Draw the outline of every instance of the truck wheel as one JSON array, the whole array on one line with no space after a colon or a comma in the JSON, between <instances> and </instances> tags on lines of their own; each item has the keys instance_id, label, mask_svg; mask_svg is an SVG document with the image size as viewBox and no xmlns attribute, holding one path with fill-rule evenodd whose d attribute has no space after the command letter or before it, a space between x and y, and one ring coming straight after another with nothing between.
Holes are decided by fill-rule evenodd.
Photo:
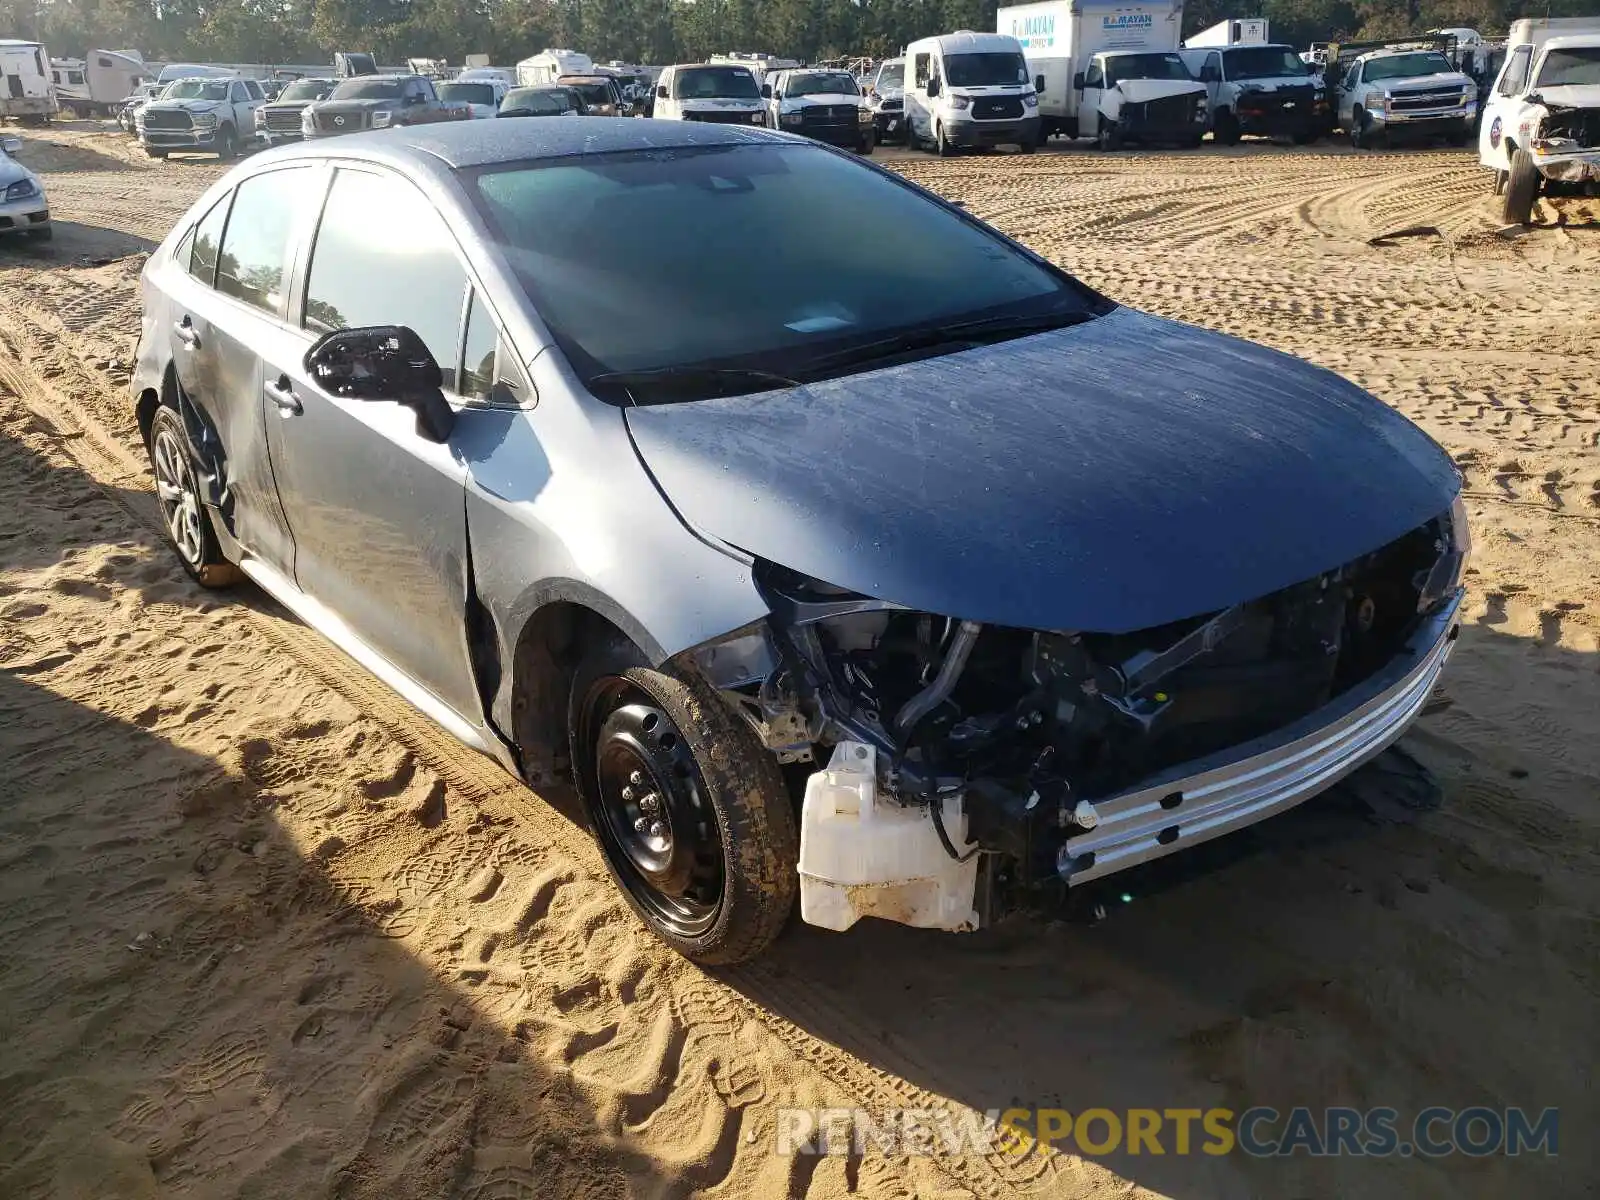
<instances>
[{"instance_id":1,"label":"truck wheel","mask_svg":"<svg viewBox=\"0 0 1600 1200\"><path fill-rule=\"evenodd\" d=\"M1295 145L1306 145L1311 144L1319 140L1322 135L1320 131L1315 129L1308 129L1294 134L1292 139Z\"/></svg>"},{"instance_id":2,"label":"truck wheel","mask_svg":"<svg viewBox=\"0 0 1600 1200\"><path fill-rule=\"evenodd\" d=\"M226 160L232 159L237 154L237 147L233 126L224 124L219 129L216 136L216 152L219 159Z\"/></svg>"},{"instance_id":3,"label":"truck wheel","mask_svg":"<svg viewBox=\"0 0 1600 1200\"><path fill-rule=\"evenodd\" d=\"M864 156L871 156L875 148L875 135L869 134L857 146L857 153Z\"/></svg>"},{"instance_id":4,"label":"truck wheel","mask_svg":"<svg viewBox=\"0 0 1600 1200\"><path fill-rule=\"evenodd\" d=\"M1215 115L1213 126L1213 138L1218 144L1230 146L1236 145L1241 141L1242 131L1237 119L1229 109L1222 109Z\"/></svg>"},{"instance_id":5,"label":"truck wheel","mask_svg":"<svg viewBox=\"0 0 1600 1200\"><path fill-rule=\"evenodd\" d=\"M1504 191L1503 216L1508 224L1528 225L1531 221L1532 209L1540 189L1541 177L1529 152L1518 147L1512 155L1509 174Z\"/></svg>"},{"instance_id":6,"label":"truck wheel","mask_svg":"<svg viewBox=\"0 0 1600 1200\"><path fill-rule=\"evenodd\" d=\"M1353 111L1349 131L1350 143L1354 149L1369 149L1375 147L1379 136L1372 132L1370 115L1362 106L1356 106Z\"/></svg>"},{"instance_id":7,"label":"truck wheel","mask_svg":"<svg viewBox=\"0 0 1600 1200\"><path fill-rule=\"evenodd\" d=\"M955 148L949 141L941 122L935 126L935 150L938 156L942 158L954 157Z\"/></svg>"},{"instance_id":8,"label":"truck wheel","mask_svg":"<svg viewBox=\"0 0 1600 1200\"><path fill-rule=\"evenodd\" d=\"M569 718L574 775L605 862L629 906L655 935L689 959L705 964L732 964L758 955L776 939L792 912L797 888L798 839L794 808L774 758L697 673L668 664L653 670L633 644L620 636L595 645L576 668L570 695Z\"/></svg>"},{"instance_id":9,"label":"truck wheel","mask_svg":"<svg viewBox=\"0 0 1600 1200\"><path fill-rule=\"evenodd\" d=\"M1102 114L1099 118L1099 127L1098 146L1102 151L1113 152L1122 149L1123 143L1121 132L1116 122L1109 120Z\"/></svg>"}]
</instances>

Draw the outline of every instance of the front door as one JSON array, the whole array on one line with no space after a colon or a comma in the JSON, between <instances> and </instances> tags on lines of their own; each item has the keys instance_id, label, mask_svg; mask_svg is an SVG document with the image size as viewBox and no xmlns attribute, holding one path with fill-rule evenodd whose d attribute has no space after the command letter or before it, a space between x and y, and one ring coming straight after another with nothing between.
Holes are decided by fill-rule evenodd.
<instances>
[{"instance_id":1,"label":"front door","mask_svg":"<svg viewBox=\"0 0 1600 1200\"><path fill-rule=\"evenodd\" d=\"M1079 96L1078 109L1078 137L1098 137L1101 100L1104 90L1104 73L1102 61L1098 58L1091 61L1084 75L1084 87Z\"/></svg>"},{"instance_id":2,"label":"front door","mask_svg":"<svg viewBox=\"0 0 1600 1200\"><path fill-rule=\"evenodd\" d=\"M263 358L262 396L275 415L268 423L274 473L294 539L293 573L298 587L337 614L364 643L462 717L478 723L483 716L468 658L465 613L467 565L465 506L466 464L449 443L434 443L418 433L415 412L393 401L343 398L321 390L302 363L317 336L336 329L380 325L407 325L421 337L442 369L447 398L454 399L467 277L452 236L429 201L410 182L375 169L338 169L330 187L306 271L302 328Z\"/></svg>"}]
</instances>

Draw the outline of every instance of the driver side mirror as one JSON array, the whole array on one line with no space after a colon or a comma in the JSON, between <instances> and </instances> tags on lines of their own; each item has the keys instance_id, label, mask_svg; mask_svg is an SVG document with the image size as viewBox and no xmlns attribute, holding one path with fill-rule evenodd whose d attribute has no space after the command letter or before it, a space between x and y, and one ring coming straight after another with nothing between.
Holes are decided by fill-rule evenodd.
<instances>
[{"instance_id":1,"label":"driver side mirror","mask_svg":"<svg viewBox=\"0 0 1600 1200\"><path fill-rule=\"evenodd\" d=\"M1076 72L1073 77L1073 87L1075 91L1080 91L1084 90L1085 84L1085 74L1082 72Z\"/></svg>"},{"instance_id":2,"label":"driver side mirror","mask_svg":"<svg viewBox=\"0 0 1600 1200\"><path fill-rule=\"evenodd\" d=\"M941 83L939 78L930 78L926 85L926 93L931 98L939 96L941 91Z\"/></svg>"},{"instance_id":3,"label":"driver side mirror","mask_svg":"<svg viewBox=\"0 0 1600 1200\"><path fill-rule=\"evenodd\" d=\"M657 86L655 90L655 96L660 99L667 99L668 95L666 87L663 85L661 86Z\"/></svg>"},{"instance_id":4,"label":"driver side mirror","mask_svg":"<svg viewBox=\"0 0 1600 1200\"><path fill-rule=\"evenodd\" d=\"M770 84L763 84L760 90L761 98L768 99L772 98L773 92Z\"/></svg>"},{"instance_id":5,"label":"driver side mirror","mask_svg":"<svg viewBox=\"0 0 1600 1200\"><path fill-rule=\"evenodd\" d=\"M1034 81L1035 91L1041 95L1045 92L1046 80L1044 74L1039 74L1034 77Z\"/></svg>"},{"instance_id":6,"label":"driver side mirror","mask_svg":"<svg viewBox=\"0 0 1600 1200\"><path fill-rule=\"evenodd\" d=\"M378 326L334 331L320 338L305 355L304 366L319 388L332 395L352 399L396 402L415 411L417 435L439 444L447 441L454 427L455 414L441 392L442 370L416 332L405 326Z\"/></svg>"}]
</instances>

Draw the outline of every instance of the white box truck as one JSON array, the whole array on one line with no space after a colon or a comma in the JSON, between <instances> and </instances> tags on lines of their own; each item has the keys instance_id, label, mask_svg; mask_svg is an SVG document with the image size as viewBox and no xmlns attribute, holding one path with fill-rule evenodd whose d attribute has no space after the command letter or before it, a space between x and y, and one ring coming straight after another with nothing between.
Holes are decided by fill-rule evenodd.
<instances>
[{"instance_id":1,"label":"white box truck","mask_svg":"<svg viewBox=\"0 0 1600 1200\"><path fill-rule=\"evenodd\" d=\"M1269 27L1267 18L1227 19L1189 37L1183 44L1185 48L1219 47L1242 45L1264 45L1269 43Z\"/></svg>"},{"instance_id":2,"label":"white box truck","mask_svg":"<svg viewBox=\"0 0 1600 1200\"><path fill-rule=\"evenodd\" d=\"M42 43L0 38L0 118L42 123L58 110L51 77L49 53Z\"/></svg>"},{"instance_id":3,"label":"white box truck","mask_svg":"<svg viewBox=\"0 0 1600 1200\"><path fill-rule=\"evenodd\" d=\"M1015 37L1021 45L1039 98L1041 136L1094 137L1104 149L1116 149L1129 140L1197 145L1205 132L1205 88L1194 79L1177 53L1183 13L1182 0L1152 0L1142 3L1049 0L997 9L997 32Z\"/></svg>"}]
</instances>

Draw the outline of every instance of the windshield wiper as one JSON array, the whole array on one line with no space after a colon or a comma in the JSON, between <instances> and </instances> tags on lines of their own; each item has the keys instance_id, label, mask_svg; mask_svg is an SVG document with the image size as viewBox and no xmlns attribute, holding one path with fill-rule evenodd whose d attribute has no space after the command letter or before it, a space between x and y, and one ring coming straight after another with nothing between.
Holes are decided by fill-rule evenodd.
<instances>
[{"instance_id":1,"label":"windshield wiper","mask_svg":"<svg viewBox=\"0 0 1600 1200\"><path fill-rule=\"evenodd\" d=\"M816 378L836 370L926 349L977 345L1076 325L1091 319L1094 314L1085 310L1026 316L1004 316L952 322L916 328L806 361L799 369L808 377Z\"/></svg>"},{"instance_id":2,"label":"windshield wiper","mask_svg":"<svg viewBox=\"0 0 1600 1200\"><path fill-rule=\"evenodd\" d=\"M679 366L635 371L604 372L590 377L585 384L591 391L615 389L624 392L631 403L641 404L640 393L658 400L703 399L724 396L741 395L799 386L799 381L783 375L758 369L722 367Z\"/></svg>"}]
</instances>

